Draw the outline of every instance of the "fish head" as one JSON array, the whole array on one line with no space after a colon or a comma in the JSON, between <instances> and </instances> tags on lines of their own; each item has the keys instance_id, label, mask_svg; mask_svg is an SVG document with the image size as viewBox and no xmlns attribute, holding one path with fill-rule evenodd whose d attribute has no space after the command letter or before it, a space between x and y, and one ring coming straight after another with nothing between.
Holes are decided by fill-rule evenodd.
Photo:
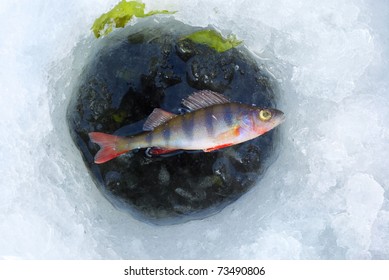
<instances>
[{"instance_id":1,"label":"fish head","mask_svg":"<svg viewBox=\"0 0 389 280\"><path fill-rule=\"evenodd\" d=\"M271 108L257 108L253 113L252 119L253 119L254 126L254 130L260 135L261 135L269 131L274 128L280 124L285 120L285 116L283 112L279 110Z\"/></svg>"}]
</instances>

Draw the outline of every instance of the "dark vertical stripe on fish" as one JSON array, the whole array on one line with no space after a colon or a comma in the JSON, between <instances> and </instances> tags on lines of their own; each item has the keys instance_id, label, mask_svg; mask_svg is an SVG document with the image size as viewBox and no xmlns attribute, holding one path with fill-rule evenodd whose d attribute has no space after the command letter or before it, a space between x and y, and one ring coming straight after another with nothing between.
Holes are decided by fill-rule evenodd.
<instances>
[{"instance_id":1,"label":"dark vertical stripe on fish","mask_svg":"<svg viewBox=\"0 0 389 280\"><path fill-rule=\"evenodd\" d=\"M194 116L196 113L196 112L194 113L190 113L185 115L182 121L182 128L184 132L184 133L188 139L193 139L194 123Z\"/></svg>"},{"instance_id":2,"label":"dark vertical stripe on fish","mask_svg":"<svg viewBox=\"0 0 389 280\"><path fill-rule=\"evenodd\" d=\"M205 124L208 136L213 137L214 135L214 128L213 121L215 121L213 114L213 107L209 107L204 113L205 113Z\"/></svg>"},{"instance_id":3,"label":"dark vertical stripe on fish","mask_svg":"<svg viewBox=\"0 0 389 280\"><path fill-rule=\"evenodd\" d=\"M154 133L150 132L145 136L145 140L149 148L150 146L151 148L153 139L153 134Z\"/></svg>"},{"instance_id":4,"label":"dark vertical stripe on fish","mask_svg":"<svg viewBox=\"0 0 389 280\"><path fill-rule=\"evenodd\" d=\"M171 131L170 127L165 125L164 129L163 127L162 135L164 140L165 140L165 144L168 144L170 140L171 132Z\"/></svg>"},{"instance_id":5,"label":"dark vertical stripe on fish","mask_svg":"<svg viewBox=\"0 0 389 280\"><path fill-rule=\"evenodd\" d=\"M225 106L223 106L223 114L224 120L228 126L234 125L233 124L233 116L232 111L231 104L225 104Z\"/></svg>"}]
</instances>

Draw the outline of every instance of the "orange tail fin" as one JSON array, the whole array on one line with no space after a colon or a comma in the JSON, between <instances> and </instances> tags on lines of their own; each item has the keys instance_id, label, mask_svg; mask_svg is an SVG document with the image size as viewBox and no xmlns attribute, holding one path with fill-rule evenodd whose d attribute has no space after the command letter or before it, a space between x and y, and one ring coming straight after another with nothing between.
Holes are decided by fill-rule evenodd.
<instances>
[{"instance_id":1,"label":"orange tail fin","mask_svg":"<svg viewBox=\"0 0 389 280\"><path fill-rule=\"evenodd\" d=\"M127 147L127 140L123 137L97 132L90 132L89 135L91 141L99 145L101 149L96 153L94 160L95 163L100 164L108 161L120 155L129 151Z\"/></svg>"}]
</instances>

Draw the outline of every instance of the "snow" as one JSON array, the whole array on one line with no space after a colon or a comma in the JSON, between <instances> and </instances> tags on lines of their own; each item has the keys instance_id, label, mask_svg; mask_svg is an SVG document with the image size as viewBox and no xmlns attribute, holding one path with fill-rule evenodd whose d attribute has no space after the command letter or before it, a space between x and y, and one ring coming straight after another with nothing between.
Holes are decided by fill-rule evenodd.
<instances>
[{"instance_id":1,"label":"snow","mask_svg":"<svg viewBox=\"0 0 389 280\"><path fill-rule=\"evenodd\" d=\"M117 1L0 1L0 23L2 36L0 40L0 159L0 257L7 259L134 259L141 258L164 259L231 259L235 258L294 259L389 259L389 175L389 108L389 33L385 22L389 15L389 6L386 1L296 1L292 0L266 1L202 1L144 1L148 9L163 9L178 10L174 18L189 24L200 26L214 25L225 34L232 32L255 54L264 60L266 66L279 82L281 95L278 107L287 115L287 121L279 127L281 140L279 156L255 188L219 213L205 219L172 226L156 226L143 223L113 208L95 187L69 135L65 119L66 105L86 57L92 53L93 38L90 29L93 20L112 7Z\"/></svg>"}]
</instances>

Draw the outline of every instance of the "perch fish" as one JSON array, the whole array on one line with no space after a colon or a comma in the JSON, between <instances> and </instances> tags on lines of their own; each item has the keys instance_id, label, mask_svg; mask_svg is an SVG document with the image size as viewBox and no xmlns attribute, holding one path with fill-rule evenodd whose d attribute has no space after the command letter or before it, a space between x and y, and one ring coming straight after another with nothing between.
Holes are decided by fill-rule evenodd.
<instances>
[{"instance_id":1,"label":"perch fish","mask_svg":"<svg viewBox=\"0 0 389 280\"><path fill-rule=\"evenodd\" d=\"M134 149L145 148L151 148L149 154L156 155L170 153L177 150L201 150L209 152L244 142L262 135L282 123L285 118L284 113L276 109L262 108L230 101L227 97L221 94L207 90L203 90L194 93L182 101L182 105L189 109L188 113L181 115L176 115L158 108L154 109L144 124L142 133L133 136L123 137L97 132L89 133L90 140L101 148L95 156L95 163L100 164L108 161L118 156Z\"/></svg>"}]
</instances>

